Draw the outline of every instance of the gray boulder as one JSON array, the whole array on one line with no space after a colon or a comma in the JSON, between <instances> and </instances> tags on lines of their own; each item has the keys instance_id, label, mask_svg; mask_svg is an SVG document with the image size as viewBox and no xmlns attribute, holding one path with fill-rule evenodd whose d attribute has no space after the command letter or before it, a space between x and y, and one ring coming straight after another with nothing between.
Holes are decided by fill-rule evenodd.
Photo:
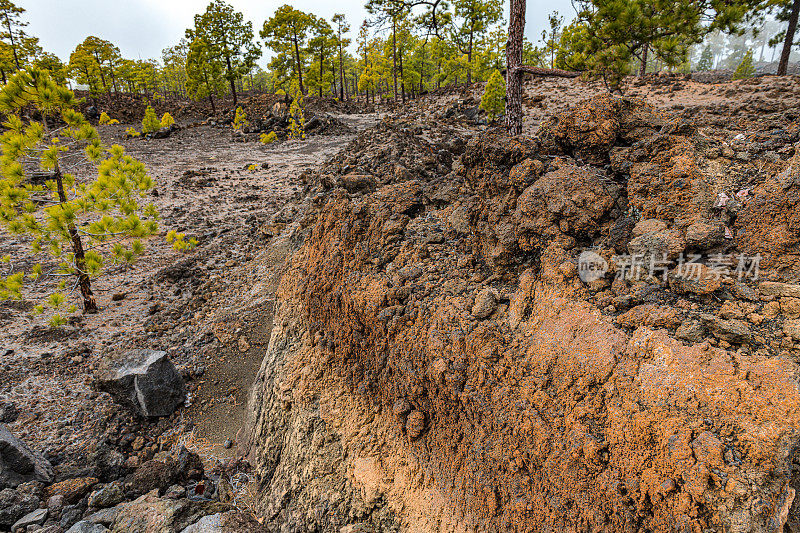
<instances>
[{"instance_id":1,"label":"gray boulder","mask_svg":"<svg viewBox=\"0 0 800 533\"><path fill-rule=\"evenodd\" d=\"M17 529L25 529L31 525L41 525L46 521L48 514L48 509L42 508L31 512L25 515L12 525L11 531L17 531Z\"/></svg>"},{"instance_id":2,"label":"gray boulder","mask_svg":"<svg viewBox=\"0 0 800 533\"><path fill-rule=\"evenodd\" d=\"M224 531L222 521L222 514L218 513L212 515L208 515L202 518L197 522L187 527L180 532L182 533L223 533Z\"/></svg>"},{"instance_id":3,"label":"gray boulder","mask_svg":"<svg viewBox=\"0 0 800 533\"><path fill-rule=\"evenodd\" d=\"M93 523L85 520L76 523L65 533L104 533L110 530L100 524Z\"/></svg>"},{"instance_id":4,"label":"gray boulder","mask_svg":"<svg viewBox=\"0 0 800 533\"><path fill-rule=\"evenodd\" d=\"M164 351L144 350L132 350L101 372L96 381L96 386L99 390L110 393L118 402L144 417L158 417L171 415L185 400L185 390L183 378Z\"/></svg>"},{"instance_id":5,"label":"gray boulder","mask_svg":"<svg viewBox=\"0 0 800 533\"><path fill-rule=\"evenodd\" d=\"M0 489L13 488L22 483L34 480L50 484L53 480L53 467L44 457L34 452L26 445L12 434L5 425L0 424Z\"/></svg>"}]
</instances>

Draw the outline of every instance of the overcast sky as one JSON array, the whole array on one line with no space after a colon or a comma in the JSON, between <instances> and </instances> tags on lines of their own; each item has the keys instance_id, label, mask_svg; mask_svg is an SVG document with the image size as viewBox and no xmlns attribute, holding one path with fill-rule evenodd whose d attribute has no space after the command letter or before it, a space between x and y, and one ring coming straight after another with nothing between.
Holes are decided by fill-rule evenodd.
<instances>
[{"instance_id":1,"label":"overcast sky","mask_svg":"<svg viewBox=\"0 0 800 533\"><path fill-rule=\"evenodd\" d=\"M209 0L17 0L16 3L28 11L22 16L29 22L28 33L39 38L41 47L67 61L73 49L90 34L112 42L120 48L124 57L134 59L160 58L162 49L174 45L184 34L184 30L192 25L194 14L204 11ZM297 0L290 3L297 8L330 19L334 13L341 12L345 14L352 28L353 37L366 14L363 4L367 0L345 0L329 1ZM574 14L570 0L527 0L526 37L534 42L539 39L542 29L548 26L547 15L557 9L568 21ZM263 24L285 0L228 0L235 8L243 13L246 19L252 21L256 38ZM260 62L264 67L268 61L263 57Z\"/></svg>"}]
</instances>

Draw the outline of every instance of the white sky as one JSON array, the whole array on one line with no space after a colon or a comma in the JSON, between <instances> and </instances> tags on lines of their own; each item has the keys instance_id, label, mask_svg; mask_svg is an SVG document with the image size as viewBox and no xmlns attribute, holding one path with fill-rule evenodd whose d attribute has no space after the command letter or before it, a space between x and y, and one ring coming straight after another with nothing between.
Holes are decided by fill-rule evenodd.
<instances>
[{"instance_id":1,"label":"white sky","mask_svg":"<svg viewBox=\"0 0 800 533\"><path fill-rule=\"evenodd\" d=\"M39 38L41 47L67 61L72 50L90 34L111 41L120 48L124 57L134 59L160 58L162 49L176 44L184 34L184 30L192 25L194 15L205 10L208 0L17 0L16 4L28 10L22 17L29 22L28 33ZM327 1L297 0L289 3L296 8L330 19L337 11L345 14L351 27L351 38L355 36L361 23L367 15L363 6L366 0L347 0ZM548 26L547 14L557 9L567 21L575 16L569 0L528 0L526 23L526 37L535 43L543 30ZM252 21L256 40L263 24L285 0L227 0L248 20ZM269 52L265 49L260 64L266 66Z\"/></svg>"}]
</instances>

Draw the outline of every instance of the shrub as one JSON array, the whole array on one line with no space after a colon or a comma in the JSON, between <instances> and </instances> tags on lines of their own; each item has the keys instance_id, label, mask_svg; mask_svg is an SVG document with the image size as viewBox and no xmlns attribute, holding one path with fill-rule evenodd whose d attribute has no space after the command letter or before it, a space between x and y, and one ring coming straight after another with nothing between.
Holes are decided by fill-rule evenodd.
<instances>
[{"instance_id":1,"label":"shrub","mask_svg":"<svg viewBox=\"0 0 800 533\"><path fill-rule=\"evenodd\" d=\"M134 138L138 137L142 134L134 129L136 128L130 127L126 129L126 132L127 136Z\"/></svg>"},{"instance_id":2,"label":"shrub","mask_svg":"<svg viewBox=\"0 0 800 533\"><path fill-rule=\"evenodd\" d=\"M171 230L167 233L166 238L167 242L172 244L174 250L182 251L189 250L197 246L198 242L195 238L192 238L188 241L185 240L185 233L179 233L174 230Z\"/></svg>"},{"instance_id":3,"label":"shrub","mask_svg":"<svg viewBox=\"0 0 800 533\"><path fill-rule=\"evenodd\" d=\"M504 78L499 71L495 70L488 80L484 93L481 99L480 108L486 112L488 121L492 122L504 113L505 105L506 86Z\"/></svg>"},{"instance_id":4,"label":"shrub","mask_svg":"<svg viewBox=\"0 0 800 533\"><path fill-rule=\"evenodd\" d=\"M292 102L289 111L290 118L289 133L289 138L294 139L303 140L306 136L304 128L305 123L304 114L304 100L303 95L296 82L292 82L291 90L292 96Z\"/></svg>"},{"instance_id":5,"label":"shrub","mask_svg":"<svg viewBox=\"0 0 800 533\"><path fill-rule=\"evenodd\" d=\"M168 128L174 124L175 122L174 118L167 112L165 112L161 119L160 123L160 127L163 128Z\"/></svg>"},{"instance_id":6,"label":"shrub","mask_svg":"<svg viewBox=\"0 0 800 533\"><path fill-rule=\"evenodd\" d=\"M262 133L260 136L260 142L263 144L270 144L276 141L277 141L277 134L273 131L269 133Z\"/></svg>"},{"instance_id":7,"label":"shrub","mask_svg":"<svg viewBox=\"0 0 800 533\"><path fill-rule=\"evenodd\" d=\"M232 127L236 131L243 131L241 130L250 123L247 120L247 116L241 107L237 107Z\"/></svg>"},{"instance_id":8,"label":"shrub","mask_svg":"<svg viewBox=\"0 0 800 533\"><path fill-rule=\"evenodd\" d=\"M161 123L157 117L154 110L152 106L148 106L145 112L144 117L142 121L142 133L146 134L151 133L157 131L161 128Z\"/></svg>"}]
</instances>

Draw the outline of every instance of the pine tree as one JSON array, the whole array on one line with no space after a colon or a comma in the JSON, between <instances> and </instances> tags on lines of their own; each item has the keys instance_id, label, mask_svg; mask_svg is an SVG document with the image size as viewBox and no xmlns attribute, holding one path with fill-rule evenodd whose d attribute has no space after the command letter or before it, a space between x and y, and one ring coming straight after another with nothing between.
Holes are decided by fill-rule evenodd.
<instances>
[{"instance_id":1,"label":"pine tree","mask_svg":"<svg viewBox=\"0 0 800 533\"><path fill-rule=\"evenodd\" d=\"M752 50L748 50L740 63L736 69L733 75L734 80L750 78L754 76L755 72L755 68L753 64L753 55Z\"/></svg>"},{"instance_id":2,"label":"pine tree","mask_svg":"<svg viewBox=\"0 0 800 533\"><path fill-rule=\"evenodd\" d=\"M234 120L232 124L233 130L241 132L249 123L247 119L247 115L241 107L237 107L235 113Z\"/></svg>"},{"instance_id":3,"label":"pine tree","mask_svg":"<svg viewBox=\"0 0 800 533\"><path fill-rule=\"evenodd\" d=\"M13 68L16 70L23 68L34 55L41 51L38 45L38 38L28 36L23 29L29 23L22 21L21 16L26 10L18 6L9 0L0 0L0 40L9 47L11 59L13 59ZM4 68L3 75L7 72Z\"/></svg>"},{"instance_id":4,"label":"pine tree","mask_svg":"<svg viewBox=\"0 0 800 533\"><path fill-rule=\"evenodd\" d=\"M305 69L304 53L308 42L308 38L313 28L315 21L312 15L296 9L289 5L284 5L277 9L273 16L265 22L260 33L261 38L265 39L265 44L277 54L269 66L280 73L285 80L292 78L297 79L299 90L305 94L305 87L303 79L303 73Z\"/></svg>"},{"instance_id":5,"label":"pine tree","mask_svg":"<svg viewBox=\"0 0 800 533\"><path fill-rule=\"evenodd\" d=\"M770 45L775 45L782 41L782 49L777 71L777 75L782 76L787 74L789 61L791 54L791 47L799 43L795 41L800 15L800 0L767 0L771 10L777 10L776 16L777 20L788 23L786 29L777 35L774 39L770 40Z\"/></svg>"},{"instance_id":6,"label":"pine tree","mask_svg":"<svg viewBox=\"0 0 800 533\"><path fill-rule=\"evenodd\" d=\"M46 71L33 69L16 74L0 92L0 111L8 116L0 142L2 146L0 190L0 221L10 233L30 240L33 260L47 250L57 262L56 266L36 264L27 271L13 272L0 279L0 299L21 298L25 281L33 282L52 277L62 278L58 288L47 301L56 311L64 305L70 293L77 288L81 295L84 312L97 312L97 307L90 279L101 274L105 266L112 264L129 264L142 254L144 246L141 240L157 232L157 212L152 203L143 209L138 202L154 185L142 163L124 153L123 148L116 145L106 149L97 132L74 107L77 103L72 92L55 84ZM98 173L92 181L81 181L69 171L71 165L79 164L78 159L93 166ZM41 169L49 174L45 186L31 184L32 173ZM35 109L42 117L41 121L25 122L20 114L24 109ZM55 326L64 322L59 313L50 320Z\"/></svg>"},{"instance_id":7,"label":"pine tree","mask_svg":"<svg viewBox=\"0 0 800 533\"><path fill-rule=\"evenodd\" d=\"M706 35L718 29L728 33L738 32L742 23L763 8L763 0L733 0L722 2L714 0L575 0L579 16L562 38L562 46L568 49L560 56L568 69L588 71L604 79L612 87L618 87L623 76L630 74L634 63L645 61L647 54L652 54L667 67L676 67L685 61L690 46L701 42Z\"/></svg>"},{"instance_id":8,"label":"pine tree","mask_svg":"<svg viewBox=\"0 0 800 533\"><path fill-rule=\"evenodd\" d=\"M309 52L313 57L306 77L309 90L316 90L321 98L329 90L334 81L330 65L332 61L336 42L334 32L326 20L312 15L313 22L308 47Z\"/></svg>"},{"instance_id":9,"label":"pine tree","mask_svg":"<svg viewBox=\"0 0 800 533\"><path fill-rule=\"evenodd\" d=\"M713 67L714 56L710 46L706 46L703 50L699 61L697 67L698 71L710 71Z\"/></svg>"},{"instance_id":10,"label":"pine tree","mask_svg":"<svg viewBox=\"0 0 800 533\"><path fill-rule=\"evenodd\" d=\"M214 97L222 94L224 87L223 69L221 63L212 59L212 51L210 46L203 38L197 38L190 42L186 60L187 82L187 91L191 98L198 100L208 98L212 108L212 112L216 115L216 108Z\"/></svg>"},{"instance_id":11,"label":"pine tree","mask_svg":"<svg viewBox=\"0 0 800 533\"><path fill-rule=\"evenodd\" d=\"M339 95L340 99L344 100L346 96L344 77L344 49L351 44L351 40L343 36L350 31L350 27L343 14L335 14L332 19L335 26L335 31L336 35L335 40L335 45L338 50L339 72Z\"/></svg>"},{"instance_id":12,"label":"pine tree","mask_svg":"<svg viewBox=\"0 0 800 533\"><path fill-rule=\"evenodd\" d=\"M503 2L499 0L455 0L454 3L457 28L453 33L453 38L461 53L466 54L467 72L467 83L471 83L473 76L473 61L475 53L476 44L486 33L491 27L499 21L503 13Z\"/></svg>"},{"instance_id":13,"label":"pine tree","mask_svg":"<svg viewBox=\"0 0 800 533\"><path fill-rule=\"evenodd\" d=\"M505 103L506 85L503 77L499 71L495 71L491 76L488 81L481 99L480 108L486 112L487 118L490 122L494 122L496 118L502 115L505 107Z\"/></svg>"},{"instance_id":14,"label":"pine tree","mask_svg":"<svg viewBox=\"0 0 800 533\"><path fill-rule=\"evenodd\" d=\"M205 12L194 16L194 29L186 29L186 37L190 42L200 39L210 48L206 58L209 61L220 63L226 80L228 81L233 98L233 105L237 105L236 81L249 72L255 66L255 62L261 55L261 49L255 45L251 22L245 22L242 12L236 12L233 7L221 0L214 0L207 7Z\"/></svg>"}]
</instances>

